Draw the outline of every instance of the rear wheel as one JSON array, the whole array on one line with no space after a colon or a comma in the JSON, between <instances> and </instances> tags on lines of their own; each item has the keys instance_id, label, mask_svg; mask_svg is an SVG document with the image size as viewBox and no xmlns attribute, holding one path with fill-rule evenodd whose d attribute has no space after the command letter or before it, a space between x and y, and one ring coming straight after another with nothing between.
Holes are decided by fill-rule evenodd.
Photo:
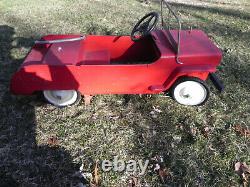
<instances>
[{"instance_id":1,"label":"rear wheel","mask_svg":"<svg viewBox=\"0 0 250 187\"><path fill-rule=\"evenodd\" d=\"M42 92L46 100L50 103L58 107L63 107L75 104L79 102L81 98L81 97L80 93L75 90L46 90Z\"/></svg>"},{"instance_id":2,"label":"rear wheel","mask_svg":"<svg viewBox=\"0 0 250 187\"><path fill-rule=\"evenodd\" d=\"M178 103L189 106L195 106L202 105L206 102L209 97L209 93L210 93L209 89L205 81L201 80L202 79L188 77L184 77L177 81L173 86L171 90L171 94L172 96Z\"/></svg>"}]
</instances>

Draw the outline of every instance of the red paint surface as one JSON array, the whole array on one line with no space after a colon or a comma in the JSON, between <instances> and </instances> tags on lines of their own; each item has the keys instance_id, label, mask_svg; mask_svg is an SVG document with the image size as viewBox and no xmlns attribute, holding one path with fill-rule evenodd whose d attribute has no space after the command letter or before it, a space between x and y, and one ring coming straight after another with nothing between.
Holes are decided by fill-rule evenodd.
<instances>
[{"instance_id":1,"label":"red paint surface","mask_svg":"<svg viewBox=\"0 0 250 187\"><path fill-rule=\"evenodd\" d=\"M210 72L216 72L216 67L220 62L222 55L220 51L208 38L203 32L198 30L188 31L182 31L181 36L180 60L184 64L177 64L175 52L167 39L165 31L159 30L152 32L150 36L136 43L132 41L129 36L87 36L85 40L52 44L48 45L36 44L32 49L19 69L13 76L11 82L11 91L15 94L31 94L36 91L47 90L63 90L74 89L79 91L83 94L95 95L96 94L150 94L159 93L168 90L178 77L183 76L192 76L205 80ZM50 40L77 37L80 35L50 35L42 38L45 40ZM173 37L176 41L177 31L171 31ZM136 64L124 64L128 62L136 62ZM148 62L148 64L141 64L144 62Z\"/></svg>"}]
</instances>

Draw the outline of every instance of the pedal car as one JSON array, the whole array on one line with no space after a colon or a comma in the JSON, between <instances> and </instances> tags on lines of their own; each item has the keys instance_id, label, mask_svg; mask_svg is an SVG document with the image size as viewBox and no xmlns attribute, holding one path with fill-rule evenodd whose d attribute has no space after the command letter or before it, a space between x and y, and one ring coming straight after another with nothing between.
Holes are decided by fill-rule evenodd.
<instances>
[{"instance_id":1,"label":"pedal car","mask_svg":"<svg viewBox=\"0 0 250 187\"><path fill-rule=\"evenodd\" d=\"M35 43L19 69L12 77L10 88L13 94L29 95L38 92L42 92L47 101L57 106L65 106L73 104L79 100L82 94L88 104L90 101L91 96L99 94L154 94L170 92L173 98L179 103L185 105L200 105L206 102L209 96L209 89L205 81L210 77L215 86L222 92L223 86L214 73L222 58L222 53L213 43L203 31L199 30L181 30L181 24L180 20L166 0L161 0L161 6L162 28L154 29L159 19L158 13L154 12L148 14L141 19L135 26L132 31L131 36L106 36L90 35L86 36L78 35L51 35L45 36ZM166 29L167 24L163 18L163 7L166 7L176 20L179 28L175 30Z\"/></svg>"}]
</instances>

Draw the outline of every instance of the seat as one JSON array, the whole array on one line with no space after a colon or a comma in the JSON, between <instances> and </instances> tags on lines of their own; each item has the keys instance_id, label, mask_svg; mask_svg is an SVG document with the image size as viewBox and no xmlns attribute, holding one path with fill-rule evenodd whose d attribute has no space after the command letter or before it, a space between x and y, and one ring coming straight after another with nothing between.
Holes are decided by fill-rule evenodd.
<instances>
[{"instance_id":1,"label":"seat","mask_svg":"<svg viewBox=\"0 0 250 187\"><path fill-rule=\"evenodd\" d=\"M84 52L83 59L81 63L83 65L103 65L110 64L110 52L107 50L103 49L101 50L85 51Z\"/></svg>"}]
</instances>

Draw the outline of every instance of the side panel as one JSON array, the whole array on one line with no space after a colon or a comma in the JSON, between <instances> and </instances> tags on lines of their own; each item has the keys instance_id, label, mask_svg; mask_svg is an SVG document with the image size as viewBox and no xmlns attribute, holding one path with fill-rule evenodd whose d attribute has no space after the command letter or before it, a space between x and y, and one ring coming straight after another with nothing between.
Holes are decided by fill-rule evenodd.
<instances>
[{"instance_id":1,"label":"side panel","mask_svg":"<svg viewBox=\"0 0 250 187\"><path fill-rule=\"evenodd\" d=\"M78 90L83 94L89 94L93 95L98 94L152 94L159 93L168 89L169 89L178 77L183 76L193 76L205 80L210 72L215 72L215 67L202 65L204 66L191 65L189 66L177 65L174 59L161 59L158 63L147 65L92 65L74 66L72 65L66 66L33 65L22 68L12 77L11 84L11 91L16 94L31 94L36 91L47 90L66 90L73 89ZM158 89L151 89L156 87Z\"/></svg>"},{"instance_id":2,"label":"side panel","mask_svg":"<svg viewBox=\"0 0 250 187\"><path fill-rule=\"evenodd\" d=\"M163 84L171 71L167 67L163 68L160 66L156 66L153 68L149 68L147 64L143 65L91 65L75 66L71 65L67 66L58 66L36 65L28 66L20 69L13 77L11 83L11 91L16 94L31 94L35 91L48 90L59 90L57 89L65 90L72 89L79 90L83 94L89 94L93 95L98 94L132 94L155 93L159 93L159 91L148 90L150 86L156 84Z\"/></svg>"}]
</instances>

